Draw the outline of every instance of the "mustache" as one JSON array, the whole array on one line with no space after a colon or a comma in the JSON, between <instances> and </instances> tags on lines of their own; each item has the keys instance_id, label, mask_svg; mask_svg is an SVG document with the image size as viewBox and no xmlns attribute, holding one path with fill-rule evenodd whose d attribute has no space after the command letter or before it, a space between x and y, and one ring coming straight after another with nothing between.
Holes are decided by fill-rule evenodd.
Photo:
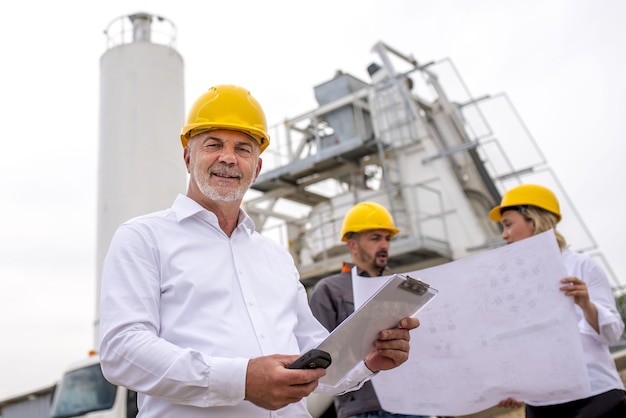
<instances>
[{"instance_id":1,"label":"mustache","mask_svg":"<svg viewBox=\"0 0 626 418\"><path fill-rule=\"evenodd\" d=\"M376 252L376 257L385 256L387 257L388 255L388 251L384 250L383 250Z\"/></svg>"},{"instance_id":2,"label":"mustache","mask_svg":"<svg viewBox=\"0 0 626 418\"><path fill-rule=\"evenodd\" d=\"M225 164L221 163L217 164L219 165L214 166L209 170L209 174L216 174L223 175L240 178L242 177L241 173L237 170Z\"/></svg>"}]
</instances>

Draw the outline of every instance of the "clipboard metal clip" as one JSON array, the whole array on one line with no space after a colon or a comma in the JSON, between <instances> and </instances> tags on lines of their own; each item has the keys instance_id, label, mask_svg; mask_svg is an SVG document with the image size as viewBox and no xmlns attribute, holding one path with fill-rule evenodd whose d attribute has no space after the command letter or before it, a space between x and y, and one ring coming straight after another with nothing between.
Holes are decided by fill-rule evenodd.
<instances>
[{"instance_id":1,"label":"clipboard metal clip","mask_svg":"<svg viewBox=\"0 0 626 418\"><path fill-rule=\"evenodd\" d=\"M418 279L413 278L407 275L397 275L406 279L400 283L397 287L416 294L421 296L427 292L430 286L426 283Z\"/></svg>"}]
</instances>

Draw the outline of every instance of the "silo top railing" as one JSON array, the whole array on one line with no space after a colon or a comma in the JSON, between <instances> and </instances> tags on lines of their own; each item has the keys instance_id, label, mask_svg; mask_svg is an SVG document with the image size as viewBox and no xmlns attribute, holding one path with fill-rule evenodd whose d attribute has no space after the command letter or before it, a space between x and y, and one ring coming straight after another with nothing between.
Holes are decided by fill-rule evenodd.
<instances>
[{"instance_id":1,"label":"silo top railing","mask_svg":"<svg viewBox=\"0 0 626 418\"><path fill-rule=\"evenodd\" d=\"M177 32L176 26L168 18L148 13L141 12L122 16L111 21L104 31L106 38L106 46L107 50L121 45L137 42L147 42L164 45L174 49L175 47Z\"/></svg>"}]
</instances>

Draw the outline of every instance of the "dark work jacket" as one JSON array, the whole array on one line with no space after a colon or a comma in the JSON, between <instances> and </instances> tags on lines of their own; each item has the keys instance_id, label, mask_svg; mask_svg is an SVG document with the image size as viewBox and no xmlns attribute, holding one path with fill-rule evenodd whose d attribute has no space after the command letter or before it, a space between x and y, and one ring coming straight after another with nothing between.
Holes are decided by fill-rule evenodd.
<instances>
[{"instance_id":1,"label":"dark work jacket","mask_svg":"<svg viewBox=\"0 0 626 418\"><path fill-rule=\"evenodd\" d=\"M310 295L309 301L313 314L330 332L354 312L354 301L351 272L352 264L344 263L341 273L321 279L314 287ZM363 413L380 411L381 407L371 381L367 381L360 390L346 393L335 397L334 402L337 418L344 418ZM358 269L357 273L362 276L370 277L368 273Z\"/></svg>"}]
</instances>

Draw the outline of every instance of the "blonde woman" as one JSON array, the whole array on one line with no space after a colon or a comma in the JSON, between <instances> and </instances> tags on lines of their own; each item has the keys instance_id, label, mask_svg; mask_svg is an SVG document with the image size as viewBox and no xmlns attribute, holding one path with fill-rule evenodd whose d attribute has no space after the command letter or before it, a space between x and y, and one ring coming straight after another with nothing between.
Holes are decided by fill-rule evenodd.
<instances>
[{"instance_id":1,"label":"blonde woman","mask_svg":"<svg viewBox=\"0 0 626 418\"><path fill-rule=\"evenodd\" d=\"M619 340L624 330L624 324L617 309L607 277L601 268L588 256L568 250L565 238L555 229L561 218L559 203L553 192L545 187L533 184L526 184L513 188L505 193L500 204L490 211L490 219L502 225L502 239L509 244L548 230L554 229L568 276L562 280L560 289L566 297L573 297L578 317L578 327L583 346L584 354L591 390L584 399L555 399L551 402L535 402L527 400L525 410L527 418L557 417L562 418L576 418L626 417L626 393L608 347ZM502 407L519 407L523 404L515 399L509 397L498 404Z\"/></svg>"}]
</instances>

